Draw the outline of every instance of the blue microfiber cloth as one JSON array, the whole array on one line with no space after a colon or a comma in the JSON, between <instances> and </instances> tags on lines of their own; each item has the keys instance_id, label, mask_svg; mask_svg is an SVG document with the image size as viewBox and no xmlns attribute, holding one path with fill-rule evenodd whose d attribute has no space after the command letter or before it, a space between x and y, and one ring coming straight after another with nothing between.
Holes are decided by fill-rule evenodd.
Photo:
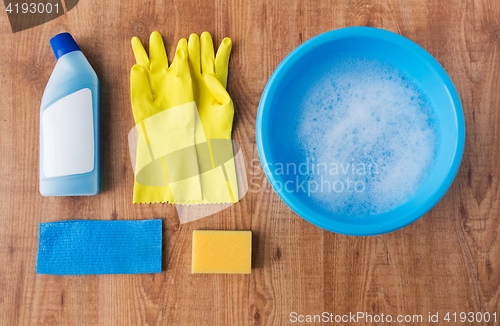
<instances>
[{"instance_id":1,"label":"blue microfiber cloth","mask_svg":"<svg viewBox=\"0 0 500 326\"><path fill-rule=\"evenodd\" d=\"M40 223L39 236L39 244L37 262L37 274L66 275L119 274L161 273L162 237L162 219L131 221L109 221L75 220L46 223Z\"/></svg>"}]
</instances>

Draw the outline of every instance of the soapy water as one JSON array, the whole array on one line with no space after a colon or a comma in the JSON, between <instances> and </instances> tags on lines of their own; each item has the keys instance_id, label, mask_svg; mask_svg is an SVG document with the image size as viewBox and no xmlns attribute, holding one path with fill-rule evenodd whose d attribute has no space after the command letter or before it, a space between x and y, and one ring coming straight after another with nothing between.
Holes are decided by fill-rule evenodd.
<instances>
[{"instance_id":1,"label":"soapy water","mask_svg":"<svg viewBox=\"0 0 500 326\"><path fill-rule=\"evenodd\" d=\"M434 160L437 144L437 123L430 105L416 85L403 73L377 59L352 59L337 62L315 82L304 96L297 119L296 140L301 152L302 164L307 165L307 172L300 174L300 180L307 182L307 194L315 204L332 213L344 216L363 216L384 213L399 206L414 196L428 174Z\"/></svg>"}]
</instances>

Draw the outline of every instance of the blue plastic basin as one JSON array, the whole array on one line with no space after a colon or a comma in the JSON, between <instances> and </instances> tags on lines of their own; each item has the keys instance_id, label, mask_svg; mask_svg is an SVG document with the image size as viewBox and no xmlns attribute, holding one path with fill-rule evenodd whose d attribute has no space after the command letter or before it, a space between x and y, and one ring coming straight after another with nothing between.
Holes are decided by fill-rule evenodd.
<instances>
[{"instance_id":1,"label":"blue plastic basin","mask_svg":"<svg viewBox=\"0 0 500 326\"><path fill-rule=\"evenodd\" d=\"M417 44L400 35L380 29L364 27L351 27L332 31L317 36L299 46L286 57L275 70L268 82L263 93L258 110L256 133L259 155L266 174L275 191L292 210L308 221L324 229L343 234L363 236L387 233L401 228L413 222L428 212L443 196L450 186L459 168L464 148L465 130L463 113L458 94L451 80L443 68L430 54ZM417 85L432 107L437 121L438 144L436 148L435 161L429 171L426 178L415 194L405 202L391 210L378 214L355 218L333 214L314 204L304 193L284 190L283 185L286 181L282 174L276 172L274 168L276 162L281 162L295 156L290 154L290 146L280 146L288 141L290 125L288 121L298 114L299 104L303 95L295 90L298 82L315 77L309 74L317 74L317 70L310 69L319 63L354 53L365 53L367 58L374 58L392 66L411 78L413 83Z\"/></svg>"}]
</instances>

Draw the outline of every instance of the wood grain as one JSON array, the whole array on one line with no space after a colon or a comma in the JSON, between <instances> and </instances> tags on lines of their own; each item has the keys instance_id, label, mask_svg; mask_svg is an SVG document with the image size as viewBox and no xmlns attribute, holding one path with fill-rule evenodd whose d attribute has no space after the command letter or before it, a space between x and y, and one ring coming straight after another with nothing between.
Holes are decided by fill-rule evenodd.
<instances>
[{"instance_id":1,"label":"wood grain","mask_svg":"<svg viewBox=\"0 0 500 326\"><path fill-rule=\"evenodd\" d=\"M305 314L364 312L372 314L422 314L426 325L428 313L483 311L500 313L500 61L500 3L496 0L336 0L332 1L294 0L281 1L249 0L175 1L160 0L151 2L80 0L77 6L65 15L45 24L22 32L12 33L6 14L0 13L0 113L0 325L290 325L290 312ZM444 198L425 216L404 229L376 237L350 237L324 231L310 224L292 212L272 189L260 166L255 139L255 121L261 93L272 72L285 56L304 41L329 30L354 25L378 27L396 32L420 44L440 62L455 84L463 104L467 133L464 157L456 179ZM177 40L194 32L211 31L217 44L227 35L233 39L228 90L235 103L234 139L241 144L247 166L250 191L239 204L212 216L180 226L174 207L166 205L131 205L133 178L127 148L127 133L133 125L129 96L129 71L134 62L129 40L135 35L147 43L149 35L155 29L163 35L171 59ZM43 198L38 191L38 145L39 105L44 88L55 63L48 41L55 33L71 31L101 79L101 149L102 191L97 197ZM109 220L163 218L163 273L151 275L52 276L35 274L39 223L77 218ZM194 229L248 229L253 231L253 269L250 275L190 275L191 235Z\"/></svg>"}]
</instances>

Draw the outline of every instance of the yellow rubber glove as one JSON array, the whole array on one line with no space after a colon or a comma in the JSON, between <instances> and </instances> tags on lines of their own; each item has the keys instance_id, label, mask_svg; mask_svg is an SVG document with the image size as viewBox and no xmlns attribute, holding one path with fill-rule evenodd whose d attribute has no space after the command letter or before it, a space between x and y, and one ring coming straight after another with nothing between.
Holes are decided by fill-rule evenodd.
<instances>
[{"instance_id":1,"label":"yellow rubber glove","mask_svg":"<svg viewBox=\"0 0 500 326\"><path fill-rule=\"evenodd\" d=\"M186 39L181 39L178 43L174 59L169 68L166 52L161 35L157 32L153 32L150 37L149 57L137 36L132 39L132 46L137 64L131 68L131 94L133 114L135 119L138 139L137 143L133 203L152 203L161 202L178 203L196 201L202 198L199 173L186 173L185 169L198 170L195 142L195 106L192 81L188 61L188 48ZM196 176L169 184L167 175L172 176L179 171L179 166L182 173L191 174ZM183 162L165 162L171 153L183 149L187 149L186 154L182 156Z\"/></svg>"},{"instance_id":2,"label":"yellow rubber glove","mask_svg":"<svg viewBox=\"0 0 500 326\"><path fill-rule=\"evenodd\" d=\"M203 151L198 150L198 162L202 172L201 177L203 200L199 203L233 203L239 200L236 174L231 141L231 136L234 113L234 108L232 100L226 90L229 58L232 45L231 39L225 38L222 42L215 57L213 42L211 36L208 32L201 33L201 39L195 34L191 34L188 43L188 58L191 74L194 96L205 135L208 142L209 157L202 155ZM206 170L207 160L211 166L211 171Z\"/></svg>"}]
</instances>

